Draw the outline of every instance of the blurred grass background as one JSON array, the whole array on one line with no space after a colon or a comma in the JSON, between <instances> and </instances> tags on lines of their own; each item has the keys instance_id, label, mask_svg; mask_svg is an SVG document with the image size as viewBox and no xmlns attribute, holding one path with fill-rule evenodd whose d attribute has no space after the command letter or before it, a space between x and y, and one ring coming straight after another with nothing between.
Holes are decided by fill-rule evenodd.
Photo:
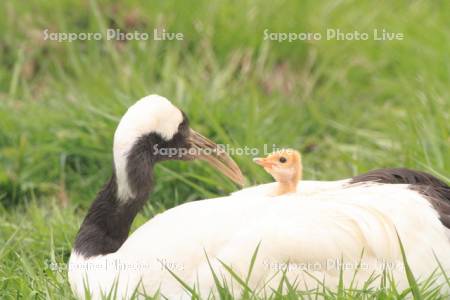
<instances>
[{"instance_id":1,"label":"blurred grass background","mask_svg":"<svg viewBox=\"0 0 450 300\"><path fill-rule=\"evenodd\" d=\"M4 1L0 4L0 181L0 295L15 299L15 295L58 298L70 295L64 272L47 269L45 261L67 261L75 233L90 202L112 171L112 137L118 121L129 105L146 94L157 93L170 99L188 115L194 128L219 143L263 149L264 144L297 148L304 153L305 179L331 180L345 178L374 168L389 167L407 167L424 170L449 182L450 108L450 26L450 1L401 1L387 2L333 1L261 1L199 1L195 3L170 1L35 1ZM183 202L230 193L235 186L203 163L167 163L157 167L157 182L151 201L135 223L136 227L156 213ZM104 32L106 28L118 28L123 32L153 32L154 28L183 33L184 41L79 41L61 43L43 40L43 30L54 32ZM264 40L264 32L325 32L327 28L338 28L345 32L371 32L375 29L404 33L403 41L309 41L281 42ZM234 156L252 184L269 181L270 177L252 163L250 156Z\"/></svg>"}]
</instances>

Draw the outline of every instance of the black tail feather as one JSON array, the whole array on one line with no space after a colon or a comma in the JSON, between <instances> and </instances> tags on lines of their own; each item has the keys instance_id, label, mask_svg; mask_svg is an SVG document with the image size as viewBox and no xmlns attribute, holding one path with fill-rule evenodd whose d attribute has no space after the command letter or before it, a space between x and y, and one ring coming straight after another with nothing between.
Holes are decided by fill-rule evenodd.
<instances>
[{"instance_id":1,"label":"black tail feather","mask_svg":"<svg viewBox=\"0 0 450 300\"><path fill-rule=\"evenodd\" d=\"M388 184L409 184L411 189L420 193L426 197L437 211L443 224L448 228L450 228L450 188L446 183L432 175L424 172L412 170L404 168L394 168L390 169L384 169L374 170L367 173L356 176L352 178L351 183L367 182L369 181Z\"/></svg>"}]
</instances>

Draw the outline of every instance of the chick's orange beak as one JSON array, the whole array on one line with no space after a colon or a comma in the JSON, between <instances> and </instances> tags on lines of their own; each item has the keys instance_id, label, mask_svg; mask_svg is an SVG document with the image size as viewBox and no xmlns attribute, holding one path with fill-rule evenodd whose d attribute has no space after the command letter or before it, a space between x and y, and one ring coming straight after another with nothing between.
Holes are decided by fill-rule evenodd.
<instances>
[{"instance_id":1,"label":"chick's orange beak","mask_svg":"<svg viewBox=\"0 0 450 300\"><path fill-rule=\"evenodd\" d=\"M273 167L274 166L274 162L267 158L254 158L253 161L259 165L263 166L265 168L269 168L269 169Z\"/></svg>"}]
</instances>

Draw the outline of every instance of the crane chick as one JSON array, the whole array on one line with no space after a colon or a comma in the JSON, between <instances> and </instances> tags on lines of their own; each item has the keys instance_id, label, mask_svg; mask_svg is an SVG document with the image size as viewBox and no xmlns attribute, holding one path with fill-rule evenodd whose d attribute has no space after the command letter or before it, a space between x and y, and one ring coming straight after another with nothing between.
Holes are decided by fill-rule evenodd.
<instances>
[{"instance_id":1,"label":"crane chick","mask_svg":"<svg viewBox=\"0 0 450 300\"><path fill-rule=\"evenodd\" d=\"M291 149L284 149L279 151L276 151L264 158L254 158L254 162L262 166L278 183L277 188L274 195L279 195L296 192L298 181L302 179L302 165L301 156L298 151Z\"/></svg>"}]
</instances>

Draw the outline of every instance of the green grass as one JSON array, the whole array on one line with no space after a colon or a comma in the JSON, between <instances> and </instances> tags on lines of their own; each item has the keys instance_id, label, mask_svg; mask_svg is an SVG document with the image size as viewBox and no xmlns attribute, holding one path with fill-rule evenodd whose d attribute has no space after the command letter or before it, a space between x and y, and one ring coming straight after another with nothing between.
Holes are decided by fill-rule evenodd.
<instances>
[{"instance_id":1,"label":"green grass","mask_svg":"<svg viewBox=\"0 0 450 300\"><path fill-rule=\"evenodd\" d=\"M217 1L201 1L196 5L186 2L165 1L113 3L109 1L5 1L0 4L0 181L0 299L39 298L69 299L71 295L64 270L52 271L48 262L67 262L74 236L90 202L111 172L112 136L118 120L129 105L144 95L158 93L168 97L187 113L194 128L219 143L262 149L264 143L297 148L303 152L306 179L328 180L348 177L374 168L404 166L429 172L449 182L450 158L450 62L447 57L450 52L450 4L446 1L402 1L376 3L349 1L281 1L264 5L246 1L228 3ZM156 168L157 182L151 200L133 226L138 226L157 213L186 201L227 194L236 187L203 163L167 163ZM166 41L128 42L94 41L62 43L41 40L42 29L48 28L52 31L96 32L116 26L129 31L152 32L154 27L163 27L170 32L182 32L186 38L183 42ZM281 43L262 40L265 28L272 32L324 32L328 27L369 32L376 28L405 33L404 41L325 41ZM250 156L234 156L251 184L270 181L268 175L252 163ZM385 293L382 289L369 292L367 298L393 299L397 296L392 290ZM353 299L345 289L341 294L328 294L329 299ZM438 295L429 296L420 287L415 290L437 300Z\"/></svg>"}]
</instances>

